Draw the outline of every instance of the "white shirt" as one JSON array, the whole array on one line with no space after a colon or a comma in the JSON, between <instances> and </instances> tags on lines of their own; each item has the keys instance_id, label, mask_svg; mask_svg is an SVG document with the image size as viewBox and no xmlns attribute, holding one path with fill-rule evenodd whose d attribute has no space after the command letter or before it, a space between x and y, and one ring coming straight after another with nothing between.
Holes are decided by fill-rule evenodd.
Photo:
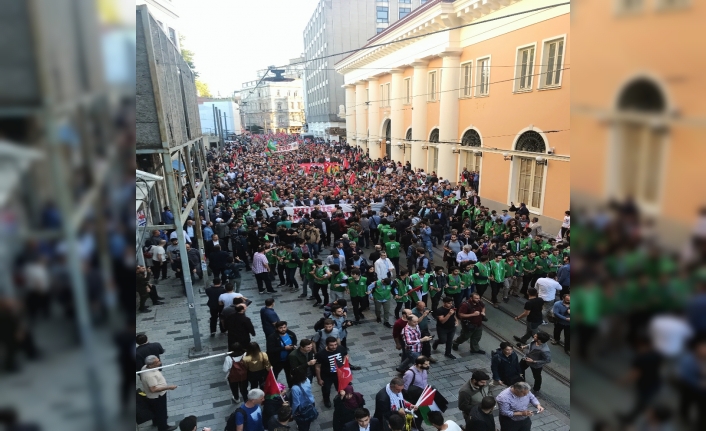
<instances>
[{"instance_id":1,"label":"white shirt","mask_svg":"<svg viewBox=\"0 0 706 431\"><path fill-rule=\"evenodd\" d=\"M185 239L187 243L191 243L191 238L187 233L185 230L183 232ZM176 231L173 231L170 235L170 240L173 239L177 239L177 235Z\"/></svg>"},{"instance_id":2,"label":"white shirt","mask_svg":"<svg viewBox=\"0 0 706 431\"><path fill-rule=\"evenodd\" d=\"M219 302L223 302L224 306L224 308L227 307L231 306L233 303L234 298L244 297L243 296L243 295L239 293L231 292L227 292L222 294L219 296Z\"/></svg>"},{"instance_id":3,"label":"white shirt","mask_svg":"<svg viewBox=\"0 0 706 431\"><path fill-rule=\"evenodd\" d=\"M545 277L543 278L539 278L536 283L536 287L538 291L538 296L545 301L549 301L553 303L555 299L557 292L562 290L562 286L555 280L550 278Z\"/></svg>"},{"instance_id":4,"label":"white shirt","mask_svg":"<svg viewBox=\"0 0 706 431\"><path fill-rule=\"evenodd\" d=\"M164 248L160 246L154 246L150 249L153 255L153 261L158 262L162 262L166 260L166 252Z\"/></svg>"},{"instance_id":5,"label":"white shirt","mask_svg":"<svg viewBox=\"0 0 706 431\"><path fill-rule=\"evenodd\" d=\"M374 263L375 271L379 280L381 280L388 277L387 273L389 272L394 273L394 266L389 258L380 258Z\"/></svg>"},{"instance_id":6,"label":"white shirt","mask_svg":"<svg viewBox=\"0 0 706 431\"><path fill-rule=\"evenodd\" d=\"M656 350L664 355L668 357L676 357L683 351L685 344L693 335L693 331L687 322L683 319L676 316L666 315L654 317L651 321L649 327L649 333Z\"/></svg>"},{"instance_id":7,"label":"white shirt","mask_svg":"<svg viewBox=\"0 0 706 431\"><path fill-rule=\"evenodd\" d=\"M570 216L566 216L563 218L562 227L565 228L570 228Z\"/></svg>"},{"instance_id":8,"label":"white shirt","mask_svg":"<svg viewBox=\"0 0 706 431\"><path fill-rule=\"evenodd\" d=\"M447 425L447 427L445 431L462 431L462 430L458 424L451 420L449 420L445 422L445 425Z\"/></svg>"},{"instance_id":9,"label":"white shirt","mask_svg":"<svg viewBox=\"0 0 706 431\"><path fill-rule=\"evenodd\" d=\"M466 261L478 261L476 254L472 251L467 252L466 254L464 251L460 251L462 252L459 252L456 259L458 263L460 263Z\"/></svg>"}]
</instances>

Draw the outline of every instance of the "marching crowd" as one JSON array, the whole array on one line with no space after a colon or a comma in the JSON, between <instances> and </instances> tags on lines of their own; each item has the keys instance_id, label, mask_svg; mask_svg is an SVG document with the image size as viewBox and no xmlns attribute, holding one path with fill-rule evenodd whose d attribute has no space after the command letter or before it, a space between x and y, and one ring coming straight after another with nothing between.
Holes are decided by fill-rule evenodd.
<instances>
[{"instance_id":1,"label":"marching crowd","mask_svg":"<svg viewBox=\"0 0 706 431\"><path fill-rule=\"evenodd\" d=\"M541 391L543 366L552 361L547 342L558 344L563 331L566 355L570 347L570 211L555 238L546 236L523 202L498 213L483 206L478 192L478 173L464 169L457 184L397 161L373 160L361 149L324 141L300 142L297 151L275 152L274 140L281 145L299 141L297 136L277 135L244 136L224 149L208 153L208 180L212 195L200 202L183 227L191 275L203 279L205 270L214 278L207 289L211 336L227 332L229 351L223 366L235 402L244 401L226 424L226 430L248 431L285 430L295 420L299 430L306 431L318 415L311 386L320 385L325 408L334 408L334 431L421 430L424 424L440 430L496 430L492 412L498 409L501 431L530 430L532 415L544 409L533 393ZM482 299L487 291L493 307L514 297L525 296L525 311L515 319L526 318L526 332L515 345L505 341L490 355L492 376L478 369L459 389L459 407L466 422L460 426L442 415L447 401L430 386L428 371L441 344L447 361L458 359L453 353L468 342L470 353L485 355L479 344L486 312ZM400 373L376 395L373 415L365 406L365 399L349 384L341 384L341 370L360 370L366 364L350 365L346 340L350 327L370 322L365 314L373 308L376 322L390 328L401 358L396 370ZM265 349L251 339L257 334L248 309L252 301L241 294L241 271L253 271L259 294L293 291L322 314L313 337L297 336L277 314L274 298L269 297L260 311L260 328L266 336ZM176 232L155 230L143 245L147 267L137 268L137 289L140 296L140 311L148 311L146 301L159 306L158 283L168 277L170 264L176 278L182 278ZM138 335L137 362L147 406L159 431L177 429L167 424L165 392L176 387L168 385L159 370L162 347ZM276 379L282 372L288 384L274 392L267 382L270 374ZM178 424L181 430L196 430L196 417L187 417ZM490 379L506 388L495 398L488 394ZM174 223L171 209L165 206L161 223ZM539 328L550 321L554 323L553 337ZM203 249L209 266L203 269L198 249ZM528 367L533 375L533 388L524 381ZM190 188L184 187L184 203L190 199ZM520 359L515 347L526 354ZM331 385L336 391L331 404Z\"/></svg>"}]
</instances>

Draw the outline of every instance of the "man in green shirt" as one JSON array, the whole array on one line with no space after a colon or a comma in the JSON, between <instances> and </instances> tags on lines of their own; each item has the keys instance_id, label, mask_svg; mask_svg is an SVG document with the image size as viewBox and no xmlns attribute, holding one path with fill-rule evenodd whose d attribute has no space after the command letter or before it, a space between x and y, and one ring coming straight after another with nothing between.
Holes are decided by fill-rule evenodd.
<instances>
[{"instance_id":1,"label":"man in green shirt","mask_svg":"<svg viewBox=\"0 0 706 431\"><path fill-rule=\"evenodd\" d=\"M276 224L276 227L279 228L280 226L284 226L286 229L290 229L292 225L292 223L290 219L288 214L286 214L284 220L281 221Z\"/></svg>"},{"instance_id":2,"label":"man in green shirt","mask_svg":"<svg viewBox=\"0 0 706 431\"><path fill-rule=\"evenodd\" d=\"M445 292L446 296L452 297L454 301L454 307L459 308L462 301L462 292L465 286L464 277L460 273L460 269L457 267L452 267L451 272L448 276L448 283L446 287Z\"/></svg>"},{"instance_id":3,"label":"man in green shirt","mask_svg":"<svg viewBox=\"0 0 706 431\"><path fill-rule=\"evenodd\" d=\"M542 250L540 254L538 261L538 268L532 280L531 284L534 286L537 280L537 279L541 278L546 277L550 270L551 266L551 262L548 256L548 251Z\"/></svg>"},{"instance_id":4,"label":"man in green shirt","mask_svg":"<svg viewBox=\"0 0 706 431\"><path fill-rule=\"evenodd\" d=\"M395 268L397 274L401 273L400 272L399 265L399 261L400 243L394 240L389 241L385 243L385 250L386 248L388 258L391 260Z\"/></svg>"},{"instance_id":5,"label":"man in green shirt","mask_svg":"<svg viewBox=\"0 0 706 431\"><path fill-rule=\"evenodd\" d=\"M487 289L489 284L490 269L488 263L488 255L482 255L479 262L474 266L473 271L473 275L476 287L476 291L482 299L484 293Z\"/></svg>"},{"instance_id":6,"label":"man in green shirt","mask_svg":"<svg viewBox=\"0 0 706 431\"><path fill-rule=\"evenodd\" d=\"M372 296L375 304L375 311L378 324L384 321L384 326L391 328L392 326L389 322L390 309L392 300L391 290L392 291L391 281L389 278L385 278L369 284L367 294Z\"/></svg>"},{"instance_id":7,"label":"man in green shirt","mask_svg":"<svg viewBox=\"0 0 706 431\"><path fill-rule=\"evenodd\" d=\"M519 291L521 284L521 274L518 274L518 268L522 268L518 260L517 262L511 254L505 259L506 277L503 284L503 302L505 303L509 302L509 295L518 296L517 293Z\"/></svg>"},{"instance_id":8,"label":"man in green shirt","mask_svg":"<svg viewBox=\"0 0 706 431\"><path fill-rule=\"evenodd\" d=\"M286 276L287 285L290 289L291 292L295 292L299 290L299 286L296 277L296 271L299 265L300 259L293 251L293 247L288 243L285 247L284 260Z\"/></svg>"},{"instance_id":9,"label":"man in green shirt","mask_svg":"<svg viewBox=\"0 0 706 431\"><path fill-rule=\"evenodd\" d=\"M276 270L278 262L277 255L277 250L276 246L267 241L264 247L266 251L265 255L267 259L270 270L270 278L273 282L275 279Z\"/></svg>"},{"instance_id":10,"label":"man in green shirt","mask_svg":"<svg viewBox=\"0 0 706 431\"><path fill-rule=\"evenodd\" d=\"M361 276L361 271L357 268L351 269L351 276L347 281L347 288L350 295L356 322L360 321L360 319L366 319L361 310L361 305L365 296L367 293L367 278Z\"/></svg>"},{"instance_id":11,"label":"man in green shirt","mask_svg":"<svg viewBox=\"0 0 706 431\"><path fill-rule=\"evenodd\" d=\"M521 261L522 265L523 273L523 283L522 288L520 292L528 300L527 290L539 267L539 259L534 251L529 251L527 256L523 257Z\"/></svg>"},{"instance_id":12,"label":"man in green shirt","mask_svg":"<svg viewBox=\"0 0 706 431\"><path fill-rule=\"evenodd\" d=\"M347 276L341 272L340 266L338 264L334 264L329 266L331 273L329 280L330 288L331 301L334 302L338 300L344 298L344 293L347 287Z\"/></svg>"},{"instance_id":13,"label":"man in green shirt","mask_svg":"<svg viewBox=\"0 0 706 431\"><path fill-rule=\"evenodd\" d=\"M314 277L310 273L313 269L314 264L308 253L302 253L302 266L300 270L300 273L303 283L302 282L303 291L301 295L298 296L301 298L307 298L307 287L311 284L313 290Z\"/></svg>"},{"instance_id":14,"label":"man in green shirt","mask_svg":"<svg viewBox=\"0 0 706 431\"><path fill-rule=\"evenodd\" d=\"M494 259L489 262L490 275L489 277L491 284L491 301L494 307L498 309L498 294L504 286L507 270L505 262L501 255L496 255Z\"/></svg>"},{"instance_id":15,"label":"man in green shirt","mask_svg":"<svg viewBox=\"0 0 706 431\"><path fill-rule=\"evenodd\" d=\"M328 290L329 283L328 280L331 274L328 268L324 265L322 259L314 259L314 266L309 274L312 274L314 278L314 282L312 290L312 295L316 302L313 306L323 308L324 304L328 304L329 297ZM319 294L320 290L323 294L323 303L321 297Z\"/></svg>"},{"instance_id":16,"label":"man in green shirt","mask_svg":"<svg viewBox=\"0 0 706 431\"><path fill-rule=\"evenodd\" d=\"M392 292L397 305L394 312L396 320L400 318L400 311L404 308L411 308L412 304L408 292L411 290L409 273L406 269L402 269L399 273L399 275L396 280L392 284Z\"/></svg>"},{"instance_id":17,"label":"man in green shirt","mask_svg":"<svg viewBox=\"0 0 706 431\"><path fill-rule=\"evenodd\" d=\"M420 287L415 293L410 293L410 299L414 301L420 300L427 303L427 298L429 291L429 287L430 283L433 283L431 274L426 274L426 267L419 267L416 274L413 274L410 278L410 282L412 289Z\"/></svg>"}]
</instances>

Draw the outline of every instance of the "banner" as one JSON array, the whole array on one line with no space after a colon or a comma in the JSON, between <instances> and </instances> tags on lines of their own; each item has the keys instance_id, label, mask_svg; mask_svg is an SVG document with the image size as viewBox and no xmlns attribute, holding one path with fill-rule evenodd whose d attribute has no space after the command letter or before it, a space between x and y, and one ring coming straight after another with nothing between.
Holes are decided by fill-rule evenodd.
<instances>
[{"instance_id":1,"label":"banner","mask_svg":"<svg viewBox=\"0 0 706 431\"><path fill-rule=\"evenodd\" d=\"M279 144L275 153L287 152L297 150L299 147L298 141L293 143L287 144Z\"/></svg>"},{"instance_id":2,"label":"banner","mask_svg":"<svg viewBox=\"0 0 706 431\"><path fill-rule=\"evenodd\" d=\"M298 206L294 207L282 207L290 216L290 220L294 223L299 223L302 215L307 214L311 214L315 209L314 207L302 206ZM347 218L353 215L355 210L353 206L348 204L338 204L341 208L344 214L344 217ZM330 219L337 210L335 205L321 205L320 210L327 213ZM379 214L384 204L382 203L371 203L371 208ZM265 208L265 210L270 217L278 208L274 207L275 208Z\"/></svg>"},{"instance_id":3,"label":"banner","mask_svg":"<svg viewBox=\"0 0 706 431\"><path fill-rule=\"evenodd\" d=\"M325 163L300 163L299 165L304 169L307 174L309 173L311 168L313 167L317 167L325 171L328 168L340 165L336 162L327 162Z\"/></svg>"}]
</instances>

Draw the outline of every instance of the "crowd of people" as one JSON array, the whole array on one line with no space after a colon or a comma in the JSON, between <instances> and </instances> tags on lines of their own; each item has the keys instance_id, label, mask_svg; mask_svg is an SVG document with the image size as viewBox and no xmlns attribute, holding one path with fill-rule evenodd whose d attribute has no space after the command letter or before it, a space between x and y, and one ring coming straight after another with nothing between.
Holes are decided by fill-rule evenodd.
<instances>
[{"instance_id":1,"label":"crowd of people","mask_svg":"<svg viewBox=\"0 0 706 431\"><path fill-rule=\"evenodd\" d=\"M300 140L296 135L245 135L221 150L208 152L208 181L212 195L200 202L183 227L189 255L189 269L196 278L213 277L207 289L211 338L227 332L229 352L222 367L231 388L233 402L244 402L233 415L233 431L285 430L292 420L303 431L316 419L312 383L320 385L325 408L334 408L334 430L422 430L422 422L439 430L495 430L492 410L499 409L501 431L530 430L532 414L544 410L525 381L527 368L533 373L535 393L541 390L543 366L552 361L547 342L557 344L563 331L565 352L569 354L570 290L570 211L556 237L547 237L524 203L497 212L483 206L477 191L479 173L464 169L457 183L388 159L373 160L362 149L319 140L299 142L297 151L272 152L274 140L281 145ZM445 421L439 408L427 413L423 395L429 386L428 369L437 360L433 355L443 343L445 360L458 359L453 353L468 342L470 353L485 355L479 344L485 317L484 293L488 290L492 307L513 297L525 296L526 334L517 338L517 348L527 352L520 360L512 344L504 341L491 356L492 376L477 370L459 391L459 406L466 423ZM372 322L364 315L373 307L376 323L389 327L401 356L397 376L376 395L374 415L366 408L364 397L350 386L338 387L337 370L349 362L346 333L355 325ZM259 294L293 291L324 315L316 323L314 337L298 335L277 315L274 298L267 298L260 312L260 328L266 336L265 352L252 338L257 332L247 310L252 301L241 294L241 271L253 271ZM183 279L175 232L156 230L144 245L146 267L137 267L140 310L147 312L146 299L159 306L158 280L168 278L170 263L175 277ZM169 388L158 369L160 349L145 349L138 338L138 364L146 397L159 431L175 429L166 423L166 398L159 400ZM265 398L262 388L270 369L276 378L283 373L288 384L279 398ZM489 396L488 385L491 379L507 388L496 397ZM174 223L171 209L165 206L161 223ZM554 338L538 328L553 320ZM178 426L192 431L197 424L188 417ZM208 264L205 275L198 250L203 248ZM190 188L184 187L184 202L191 198ZM434 400L436 406L445 403L442 396ZM336 389L331 404L331 385Z\"/></svg>"}]
</instances>

